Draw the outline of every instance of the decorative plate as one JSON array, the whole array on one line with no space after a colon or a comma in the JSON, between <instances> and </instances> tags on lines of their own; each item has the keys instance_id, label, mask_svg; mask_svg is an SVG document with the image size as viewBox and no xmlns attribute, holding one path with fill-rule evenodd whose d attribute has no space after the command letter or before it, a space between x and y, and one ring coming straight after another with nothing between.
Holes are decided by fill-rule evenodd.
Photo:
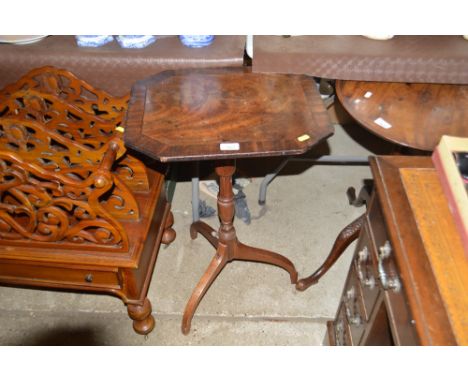
<instances>
[{"instance_id":1,"label":"decorative plate","mask_svg":"<svg viewBox=\"0 0 468 382\"><path fill-rule=\"evenodd\" d=\"M183 45L184 45L191 48L199 48L204 47L210 45L213 41L215 36L213 35L180 35L179 38Z\"/></svg>"},{"instance_id":2,"label":"decorative plate","mask_svg":"<svg viewBox=\"0 0 468 382\"><path fill-rule=\"evenodd\" d=\"M0 43L5 43L16 44L20 45L29 44L41 41L43 39L49 35L0 35Z\"/></svg>"}]
</instances>

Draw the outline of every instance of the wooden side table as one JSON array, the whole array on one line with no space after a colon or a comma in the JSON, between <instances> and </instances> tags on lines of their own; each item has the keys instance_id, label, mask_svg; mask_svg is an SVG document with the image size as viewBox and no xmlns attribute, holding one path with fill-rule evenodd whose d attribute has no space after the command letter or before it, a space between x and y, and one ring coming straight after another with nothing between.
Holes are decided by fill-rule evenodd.
<instances>
[{"instance_id":1,"label":"wooden side table","mask_svg":"<svg viewBox=\"0 0 468 382\"><path fill-rule=\"evenodd\" d=\"M304 76L251 73L249 68L225 68L170 71L161 73L147 80L139 82L133 87L126 124L125 141L127 145L163 162L205 160L215 160L216 173L219 177L218 211L221 224L217 231L202 221L193 222L190 230L193 240L199 232L216 248L216 254L192 294L186 306L182 323L182 331L185 335L189 332L193 315L199 303L208 289L227 263L233 260L257 261L278 266L288 271L292 284L297 282L297 272L293 264L285 257L276 253L248 246L239 241L233 224L234 214L234 202L232 188L232 177L235 171L235 158L258 157L301 154L320 141L332 135L333 131L325 109L312 79Z\"/></svg>"}]
</instances>

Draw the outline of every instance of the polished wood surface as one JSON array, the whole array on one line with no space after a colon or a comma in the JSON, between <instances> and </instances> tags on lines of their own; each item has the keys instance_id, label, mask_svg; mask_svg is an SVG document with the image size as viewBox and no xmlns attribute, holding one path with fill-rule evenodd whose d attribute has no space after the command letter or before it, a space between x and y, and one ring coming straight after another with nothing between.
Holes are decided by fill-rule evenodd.
<instances>
[{"instance_id":1,"label":"polished wood surface","mask_svg":"<svg viewBox=\"0 0 468 382\"><path fill-rule=\"evenodd\" d=\"M251 73L249 68L232 68L168 71L137 83L133 88L129 111L126 122L125 141L127 145L163 162L170 161L213 159L301 154L318 142L330 136L333 130L313 79L305 76L262 74Z\"/></svg>"},{"instance_id":2,"label":"polished wood surface","mask_svg":"<svg viewBox=\"0 0 468 382\"><path fill-rule=\"evenodd\" d=\"M361 215L342 230L337 237L329 255L321 266L309 276L299 280L296 285L296 289L300 291L304 291L312 285L316 284L320 279L333 265L352 242L358 238L365 220L365 215Z\"/></svg>"},{"instance_id":3,"label":"polished wood surface","mask_svg":"<svg viewBox=\"0 0 468 382\"><path fill-rule=\"evenodd\" d=\"M422 150L432 151L439 142L442 135L448 135L464 137L468 137L468 85L400 83L352 81L336 81L336 92L345 109L361 124L375 134L385 139L404 146Z\"/></svg>"},{"instance_id":4,"label":"polished wood surface","mask_svg":"<svg viewBox=\"0 0 468 382\"><path fill-rule=\"evenodd\" d=\"M421 183L434 169L431 159L423 157L380 157L371 161L371 166L389 238L393 246L396 261L401 278L405 281L407 298L421 343L427 345L452 344L457 343L453 329L453 325L446 309L444 300L440 293L440 287L434 269L428 256L426 238L422 236L414 209L409 199L402 178L402 169L413 169L418 172L422 178ZM435 189L434 192L440 196L435 202L426 199L425 208L448 212L445 196ZM444 242L443 238L455 227L446 223L431 233L436 241ZM441 249L443 254L450 256L448 251Z\"/></svg>"},{"instance_id":5,"label":"polished wood surface","mask_svg":"<svg viewBox=\"0 0 468 382\"><path fill-rule=\"evenodd\" d=\"M297 272L293 264L285 257L276 253L248 246L239 241L233 223L235 211L232 187L232 178L235 172L235 158L299 154L332 134L333 130L313 79L302 76L267 74L252 74L249 68L223 68L215 69L168 71L136 84L133 88L126 121L125 142L131 147L161 161L216 160L215 164L220 186L217 203L220 226L217 231L202 221L193 222L190 229L192 240L200 233L216 249L216 253L194 290L185 308L182 323L182 333L188 334L195 311L202 298L227 263L233 260L255 261L279 266L288 272L292 283L297 283Z\"/></svg>"},{"instance_id":6,"label":"polished wood surface","mask_svg":"<svg viewBox=\"0 0 468 382\"><path fill-rule=\"evenodd\" d=\"M452 328L458 344L468 344L468 263L458 230L456 230L454 218L450 210L437 173L434 169L429 169L421 176L422 170L409 168L400 170L402 180L410 205L418 226L419 233L424 243L425 250L450 319ZM437 208L427 208L428 204L437 206Z\"/></svg>"},{"instance_id":7,"label":"polished wood surface","mask_svg":"<svg viewBox=\"0 0 468 382\"><path fill-rule=\"evenodd\" d=\"M427 157L404 157L395 156L370 158L375 187L366 214L366 219L361 231L335 320L328 324L330 341L335 344L386 345L468 345L468 301L467 297L468 267L459 235L431 159Z\"/></svg>"},{"instance_id":8,"label":"polished wood surface","mask_svg":"<svg viewBox=\"0 0 468 382\"><path fill-rule=\"evenodd\" d=\"M48 67L35 70L0 92L0 283L7 285L30 286L111 293L121 298L126 303L135 331L146 335L155 327L147 294L160 243L169 244L175 237L175 231L171 227L173 220L164 192L164 174L145 167L139 160L127 154L122 139L122 134L115 129L126 109L126 99L115 99L63 70Z\"/></svg>"}]
</instances>

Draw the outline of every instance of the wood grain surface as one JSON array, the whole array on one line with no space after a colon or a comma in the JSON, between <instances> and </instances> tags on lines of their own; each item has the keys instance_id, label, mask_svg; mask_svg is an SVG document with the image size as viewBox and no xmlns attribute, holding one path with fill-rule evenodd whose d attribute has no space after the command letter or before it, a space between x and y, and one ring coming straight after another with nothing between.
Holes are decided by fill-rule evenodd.
<instances>
[{"instance_id":1,"label":"wood grain surface","mask_svg":"<svg viewBox=\"0 0 468 382\"><path fill-rule=\"evenodd\" d=\"M336 92L345 109L361 124L375 134L385 139L404 146L422 150L432 151L439 142L442 134L463 137L468 136L468 85L425 84L352 81L336 81Z\"/></svg>"},{"instance_id":2,"label":"wood grain surface","mask_svg":"<svg viewBox=\"0 0 468 382\"><path fill-rule=\"evenodd\" d=\"M332 135L333 130L313 79L305 76L251 73L250 68L224 68L220 69L198 69L163 72L147 80L137 83L133 88L126 121L125 142L129 146L163 162L170 161L216 159L301 154L318 142Z\"/></svg>"},{"instance_id":3,"label":"wood grain surface","mask_svg":"<svg viewBox=\"0 0 468 382\"><path fill-rule=\"evenodd\" d=\"M383 156L375 158L371 157L370 162L376 189L378 195L397 267L408 298L408 303L415 322L415 326L422 345L453 345L457 344L454 332L439 284L427 252L426 238L421 235L419 228L420 222L415 221L420 217L414 215L411 202L408 197L402 178L402 169L413 169L419 172L423 183L428 169L434 169L431 159L427 157ZM437 201L424 201L424 208L429 209L446 208L446 198L442 195ZM450 230L449 226L442 224L431 233L436 237L441 235L440 230Z\"/></svg>"},{"instance_id":4,"label":"wood grain surface","mask_svg":"<svg viewBox=\"0 0 468 382\"><path fill-rule=\"evenodd\" d=\"M437 174L434 169L423 170L419 169L400 169L402 179L424 246L447 310L458 345L468 345L468 262L465 257L461 240L452 215L450 211ZM435 208L428 208L428 206L438 206Z\"/></svg>"}]
</instances>

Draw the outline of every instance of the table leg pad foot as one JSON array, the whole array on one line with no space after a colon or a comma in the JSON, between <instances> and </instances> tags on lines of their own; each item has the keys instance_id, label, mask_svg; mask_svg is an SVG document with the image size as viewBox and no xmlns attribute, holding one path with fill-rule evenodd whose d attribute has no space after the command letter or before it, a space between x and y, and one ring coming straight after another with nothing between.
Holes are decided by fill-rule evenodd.
<instances>
[{"instance_id":1,"label":"table leg pad foot","mask_svg":"<svg viewBox=\"0 0 468 382\"><path fill-rule=\"evenodd\" d=\"M215 230L207 224L201 221L197 221L197 222L192 223L190 227L190 235L192 239L192 240L197 238L198 233L199 233L204 237L212 244L214 248L217 248L218 244L218 234L216 230Z\"/></svg>"},{"instance_id":2,"label":"table leg pad foot","mask_svg":"<svg viewBox=\"0 0 468 382\"><path fill-rule=\"evenodd\" d=\"M182 322L182 334L188 334L190 330L191 325L191 321L193 317L195 311L204 295L218 275L224 267L227 262L226 257L217 255L211 260L211 261L207 269L192 293L192 294L186 306L183 317Z\"/></svg>"}]
</instances>

